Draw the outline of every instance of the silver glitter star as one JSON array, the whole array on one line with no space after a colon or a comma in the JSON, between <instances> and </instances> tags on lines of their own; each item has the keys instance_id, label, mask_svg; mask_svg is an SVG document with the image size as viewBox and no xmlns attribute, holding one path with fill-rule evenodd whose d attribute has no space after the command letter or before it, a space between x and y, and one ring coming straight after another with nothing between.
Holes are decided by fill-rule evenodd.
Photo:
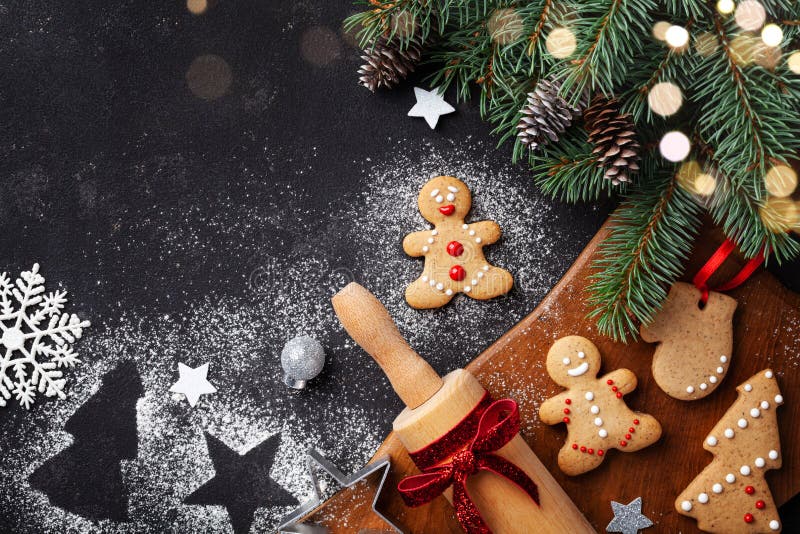
<instances>
[{"instance_id":1,"label":"silver glitter star","mask_svg":"<svg viewBox=\"0 0 800 534\"><path fill-rule=\"evenodd\" d=\"M626 505L611 500L611 507L615 516L606 528L606 532L615 532L625 534L637 534L640 529L648 528L654 524L651 520L641 513L642 505L642 499L640 496Z\"/></svg>"}]
</instances>

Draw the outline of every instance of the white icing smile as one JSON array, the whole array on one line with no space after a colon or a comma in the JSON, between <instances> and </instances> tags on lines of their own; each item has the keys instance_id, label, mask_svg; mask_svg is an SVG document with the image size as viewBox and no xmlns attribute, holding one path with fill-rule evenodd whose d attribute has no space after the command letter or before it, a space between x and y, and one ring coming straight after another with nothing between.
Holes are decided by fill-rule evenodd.
<instances>
[{"instance_id":1,"label":"white icing smile","mask_svg":"<svg viewBox=\"0 0 800 534\"><path fill-rule=\"evenodd\" d=\"M567 372L568 375L574 377L580 376L587 372L589 368L588 362L583 362L577 367L572 369L568 369Z\"/></svg>"}]
</instances>

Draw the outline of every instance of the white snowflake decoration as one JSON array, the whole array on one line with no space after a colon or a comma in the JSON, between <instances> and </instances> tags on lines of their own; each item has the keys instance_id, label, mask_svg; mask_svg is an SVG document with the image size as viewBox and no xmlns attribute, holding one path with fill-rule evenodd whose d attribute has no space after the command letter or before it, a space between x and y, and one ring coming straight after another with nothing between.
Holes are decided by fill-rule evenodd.
<instances>
[{"instance_id":1,"label":"white snowflake decoration","mask_svg":"<svg viewBox=\"0 0 800 534\"><path fill-rule=\"evenodd\" d=\"M70 345L82 336L83 328L90 326L90 321L81 321L75 314L61 313L67 301L65 291L56 291L45 295L44 277L39 274L39 265L35 263L30 271L23 271L14 284L4 271L0 276L0 355L0 407L5 407L12 396L27 409L31 407L37 392L50 397L57 396L62 400L66 398L64 387L66 382L60 367L73 367L80 361Z\"/></svg>"}]
</instances>

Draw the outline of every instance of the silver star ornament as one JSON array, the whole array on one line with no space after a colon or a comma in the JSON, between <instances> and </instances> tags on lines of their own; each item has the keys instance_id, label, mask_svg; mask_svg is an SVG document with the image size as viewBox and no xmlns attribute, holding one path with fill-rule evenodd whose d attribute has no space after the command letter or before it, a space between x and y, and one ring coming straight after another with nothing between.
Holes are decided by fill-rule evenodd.
<instances>
[{"instance_id":1,"label":"silver star ornament","mask_svg":"<svg viewBox=\"0 0 800 534\"><path fill-rule=\"evenodd\" d=\"M647 528L654 524L651 520L641 513L642 507L642 499L640 496L626 505L611 500L611 507L615 516L606 528L606 532L612 532L626 534L638 534L639 530Z\"/></svg>"},{"instance_id":2,"label":"silver star ornament","mask_svg":"<svg viewBox=\"0 0 800 534\"><path fill-rule=\"evenodd\" d=\"M431 129L435 129L440 116L454 112L455 108L446 102L443 97L438 88L428 91L415 86L414 91L417 102L408 113L408 116L415 117L424 117Z\"/></svg>"}]
</instances>

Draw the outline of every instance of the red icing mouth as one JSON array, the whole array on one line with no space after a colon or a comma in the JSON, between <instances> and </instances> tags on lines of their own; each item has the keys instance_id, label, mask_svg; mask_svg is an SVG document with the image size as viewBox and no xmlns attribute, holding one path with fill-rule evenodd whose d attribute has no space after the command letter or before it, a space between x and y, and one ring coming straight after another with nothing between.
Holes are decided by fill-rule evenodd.
<instances>
[{"instance_id":1,"label":"red icing mouth","mask_svg":"<svg viewBox=\"0 0 800 534\"><path fill-rule=\"evenodd\" d=\"M451 204L439 207L439 212L446 216L452 215L455 211L455 206L452 204Z\"/></svg>"}]
</instances>

